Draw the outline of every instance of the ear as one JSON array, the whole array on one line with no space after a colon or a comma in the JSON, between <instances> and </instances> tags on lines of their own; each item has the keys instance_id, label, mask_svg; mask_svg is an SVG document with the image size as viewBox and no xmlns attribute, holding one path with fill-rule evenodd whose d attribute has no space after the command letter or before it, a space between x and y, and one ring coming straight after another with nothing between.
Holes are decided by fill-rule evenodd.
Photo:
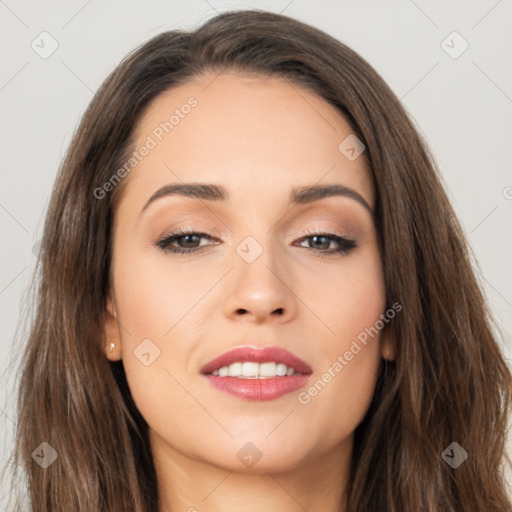
<instances>
[{"instance_id":1,"label":"ear","mask_svg":"<svg viewBox=\"0 0 512 512\"><path fill-rule=\"evenodd\" d=\"M381 343L381 350L382 356L385 360L392 361L396 358L396 344L394 338L393 340L391 329L387 325L382 332L380 343Z\"/></svg>"},{"instance_id":2,"label":"ear","mask_svg":"<svg viewBox=\"0 0 512 512\"><path fill-rule=\"evenodd\" d=\"M120 329L116 313L115 306L110 294L107 297L107 303L105 315L105 337L103 349L107 358L111 361L119 361L122 355L121 344Z\"/></svg>"}]
</instances>

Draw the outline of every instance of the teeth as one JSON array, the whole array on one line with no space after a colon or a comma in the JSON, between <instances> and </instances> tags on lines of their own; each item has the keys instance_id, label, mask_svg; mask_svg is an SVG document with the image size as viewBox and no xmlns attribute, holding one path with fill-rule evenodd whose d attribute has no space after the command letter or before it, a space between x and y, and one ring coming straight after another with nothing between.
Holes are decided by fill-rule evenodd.
<instances>
[{"instance_id":1,"label":"teeth","mask_svg":"<svg viewBox=\"0 0 512 512\"><path fill-rule=\"evenodd\" d=\"M235 362L228 366L224 366L212 372L214 376L224 377L228 376L233 377L253 379L257 378L262 379L276 377L292 376L296 373L293 367L287 367L287 365L281 363L271 362L260 363L254 362Z\"/></svg>"},{"instance_id":2,"label":"teeth","mask_svg":"<svg viewBox=\"0 0 512 512\"><path fill-rule=\"evenodd\" d=\"M237 362L232 364L228 367L228 376L232 377L236 377L242 374L242 368L243 370L242 364Z\"/></svg>"}]
</instances>

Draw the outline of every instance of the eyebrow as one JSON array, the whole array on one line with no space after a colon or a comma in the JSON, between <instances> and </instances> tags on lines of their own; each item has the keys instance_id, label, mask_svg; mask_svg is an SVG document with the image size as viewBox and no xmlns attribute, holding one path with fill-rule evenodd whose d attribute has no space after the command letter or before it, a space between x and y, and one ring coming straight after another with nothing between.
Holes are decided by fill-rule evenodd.
<instances>
[{"instance_id":1,"label":"eyebrow","mask_svg":"<svg viewBox=\"0 0 512 512\"><path fill-rule=\"evenodd\" d=\"M177 183L166 185L157 190L148 200L141 211L141 215L151 203L163 197L175 195L211 201L225 201L229 199L229 194L225 187L216 184L196 183ZM289 205L299 205L308 204L326 198L336 196L342 196L350 198L358 202L374 216L373 211L367 202L359 193L352 189L343 185L335 184L329 185L318 185L306 186L292 189L289 201Z\"/></svg>"}]
</instances>

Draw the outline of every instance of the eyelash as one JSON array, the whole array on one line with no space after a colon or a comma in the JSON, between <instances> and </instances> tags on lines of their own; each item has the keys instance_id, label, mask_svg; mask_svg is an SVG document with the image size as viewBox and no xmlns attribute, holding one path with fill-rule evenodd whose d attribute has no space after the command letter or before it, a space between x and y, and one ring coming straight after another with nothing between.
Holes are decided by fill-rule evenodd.
<instances>
[{"instance_id":1,"label":"eyelash","mask_svg":"<svg viewBox=\"0 0 512 512\"><path fill-rule=\"evenodd\" d=\"M193 235L212 240L212 237L206 233L192 231L186 228L182 228L172 233L165 235L154 244L156 246L166 254L184 255L188 255L202 251L207 246L202 246L188 249L176 247L170 247L171 243L183 237ZM334 250L326 251L314 251L318 257L332 257L336 255L345 255L351 252L357 245L355 240L346 238L340 235L329 233L318 232L307 228L303 233L303 236L298 240L306 240L315 237L323 237L328 238L339 244L339 248ZM309 249L315 249L310 247L303 247Z\"/></svg>"}]
</instances>

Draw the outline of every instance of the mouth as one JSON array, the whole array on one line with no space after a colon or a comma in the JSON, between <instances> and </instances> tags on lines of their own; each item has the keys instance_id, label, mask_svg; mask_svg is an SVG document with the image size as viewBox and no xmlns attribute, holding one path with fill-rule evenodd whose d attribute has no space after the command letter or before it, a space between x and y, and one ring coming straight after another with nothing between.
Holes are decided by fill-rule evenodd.
<instances>
[{"instance_id":1,"label":"mouth","mask_svg":"<svg viewBox=\"0 0 512 512\"><path fill-rule=\"evenodd\" d=\"M292 392L304 386L309 379L313 371L310 365L288 351L274 346L261 348L251 347L240 347L225 353L201 367L201 374L205 376L213 387L221 391L249 400L271 400Z\"/></svg>"}]
</instances>

